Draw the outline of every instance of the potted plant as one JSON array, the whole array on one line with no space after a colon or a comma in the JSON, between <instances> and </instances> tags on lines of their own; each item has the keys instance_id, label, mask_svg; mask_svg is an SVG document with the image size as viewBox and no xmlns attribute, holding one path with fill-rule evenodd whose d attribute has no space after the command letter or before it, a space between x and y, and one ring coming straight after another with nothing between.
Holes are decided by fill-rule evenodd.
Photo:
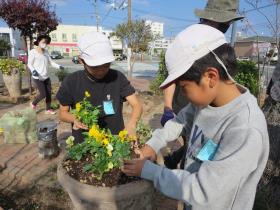
<instances>
[{"instance_id":1,"label":"potted plant","mask_svg":"<svg viewBox=\"0 0 280 210\"><path fill-rule=\"evenodd\" d=\"M8 58L6 59L0 59L0 71L1 71L3 76L3 80L7 89L9 93L10 97L15 98L19 97L21 94L21 76L24 71L24 67L22 63L19 61L15 59Z\"/></svg>"},{"instance_id":2,"label":"potted plant","mask_svg":"<svg viewBox=\"0 0 280 210\"><path fill-rule=\"evenodd\" d=\"M153 210L154 190L152 183L133 177L128 177L121 172L120 168L124 159L129 159L135 157L133 151L135 147L141 147L141 143L137 139L137 137L132 137L128 135L127 131L122 131L117 135L112 135L110 130L101 128L97 125L99 113L99 107L93 107L88 100L90 93L86 92L85 97L82 102L76 104L76 109L72 111L74 115L90 128L89 131L84 133L84 142L74 145L74 137L69 137L66 142L67 144L67 155L60 164L58 168L58 181L68 193L76 209L83 210L90 209L103 210L107 209L114 210ZM148 132L144 131L145 127L141 126L141 135Z\"/></svg>"}]
</instances>

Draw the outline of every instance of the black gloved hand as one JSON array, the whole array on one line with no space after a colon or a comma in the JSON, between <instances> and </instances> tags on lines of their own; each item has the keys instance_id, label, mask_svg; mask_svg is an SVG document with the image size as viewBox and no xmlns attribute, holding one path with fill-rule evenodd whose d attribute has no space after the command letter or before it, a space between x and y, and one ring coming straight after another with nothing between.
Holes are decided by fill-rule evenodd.
<instances>
[{"instance_id":1,"label":"black gloved hand","mask_svg":"<svg viewBox=\"0 0 280 210\"><path fill-rule=\"evenodd\" d=\"M174 118L174 114L172 110L173 109L164 109L164 112L161 118L161 125L164 126L166 122Z\"/></svg>"},{"instance_id":2,"label":"black gloved hand","mask_svg":"<svg viewBox=\"0 0 280 210\"><path fill-rule=\"evenodd\" d=\"M66 69L62 66L59 66L60 71L61 70L62 70Z\"/></svg>"},{"instance_id":3,"label":"black gloved hand","mask_svg":"<svg viewBox=\"0 0 280 210\"><path fill-rule=\"evenodd\" d=\"M38 77L39 75L39 73L35 70L32 71L32 76Z\"/></svg>"}]
</instances>

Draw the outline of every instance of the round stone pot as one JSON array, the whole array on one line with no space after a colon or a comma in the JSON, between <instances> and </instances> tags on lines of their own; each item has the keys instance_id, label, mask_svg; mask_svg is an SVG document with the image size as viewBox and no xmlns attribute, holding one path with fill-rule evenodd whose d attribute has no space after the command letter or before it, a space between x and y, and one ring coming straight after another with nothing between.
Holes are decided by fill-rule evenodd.
<instances>
[{"instance_id":1,"label":"round stone pot","mask_svg":"<svg viewBox=\"0 0 280 210\"><path fill-rule=\"evenodd\" d=\"M91 185L84 184L79 182L68 175L66 171L62 165L63 160L58 166L57 174L59 182L64 189L69 195L76 210L154 210L154 189L152 183L147 181L143 180L136 182L126 184L115 187L99 187Z\"/></svg>"},{"instance_id":2,"label":"round stone pot","mask_svg":"<svg viewBox=\"0 0 280 210\"><path fill-rule=\"evenodd\" d=\"M17 69L13 69L11 73L11 75L7 75L3 74L3 80L7 89L9 93L10 97L15 98L19 97L21 94L21 74L19 70Z\"/></svg>"}]
</instances>

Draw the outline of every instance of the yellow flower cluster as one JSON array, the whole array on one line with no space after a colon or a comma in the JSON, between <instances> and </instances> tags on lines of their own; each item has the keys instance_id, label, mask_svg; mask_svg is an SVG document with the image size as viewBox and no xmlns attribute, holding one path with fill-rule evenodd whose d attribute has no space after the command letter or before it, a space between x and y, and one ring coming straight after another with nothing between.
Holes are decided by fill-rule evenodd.
<instances>
[{"instance_id":1,"label":"yellow flower cluster","mask_svg":"<svg viewBox=\"0 0 280 210\"><path fill-rule=\"evenodd\" d=\"M127 141L135 141L136 140L136 136L130 136L128 135L128 131L124 130L119 132L119 137L122 142Z\"/></svg>"},{"instance_id":2,"label":"yellow flower cluster","mask_svg":"<svg viewBox=\"0 0 280 210\"><path fill-rule=\"evenodd\" d=\"M0 134L4 132L4 129L2 128L0 128Z\"/></svg>"},{"instance_id":3,"label":"yellow flower cluster","mask_svg":"<svg viewBox=\"0 0 280 210\"><path fill-rule=\"evenodd\" d=\"M119 138L120 138L122 142L126 140L128 136L128 132L125 130L121 131L119 133Z\"/></svg>"},{"instance_id":4,"label":"yellow flower cluster","mask_svg":"<svg viewBox=\"0 0 280 210\"><path fill-rule=\"evenodd\" d=\"M96 139L96 141L97 141L101 142L104 138L104 133L101 131L100 130L98 125L93 125L91 129L89 131L89 136Z\"/></svg>"}]
</instances>

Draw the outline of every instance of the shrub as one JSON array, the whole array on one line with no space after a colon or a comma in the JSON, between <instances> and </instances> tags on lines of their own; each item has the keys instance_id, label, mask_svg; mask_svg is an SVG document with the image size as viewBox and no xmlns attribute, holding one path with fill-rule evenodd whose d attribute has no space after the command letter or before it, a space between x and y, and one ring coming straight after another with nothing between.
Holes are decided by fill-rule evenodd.
<instances>
[{"instance_id":1,"label":"shrub","mask_svg":"<svg viewBox=\"0 0 280 210\"><path fill-rule=\"evenodd\" d=\"M156 78L153 80L150 86L150 90L155 94L159 94L162 93L159 87L167 77L168 75L168 73L165 62L165 52L161 52L160 56L159 67Z\"/></svg>"},{"instance_id":2,"label":"shrub","mask_svg":"<svg viewBox=\"0 0 280 210\"><path fill-rule=\"evenodd\" d=\"M256 96L257 97L259 93L259 85L258 68L257 68L255 63L251 61L238 61L238 72L236 76L233 78L237 81L236 82L248 88L252 94Z\"/></svg>"},{"instance_id":3,"label":"shrub","mask_svg":"<svg viewBox=\"0 0 280 210\"><path fill-rule=\"evenodd\" d=\"M0 59L0 70L2 73L3 74L7 75L11 75L13 71L13 69L18 69L22 74L24 71L24 66L21 61L19 61L15 59L9 58L5 59Z\"/></svg>"}]
</instances>

